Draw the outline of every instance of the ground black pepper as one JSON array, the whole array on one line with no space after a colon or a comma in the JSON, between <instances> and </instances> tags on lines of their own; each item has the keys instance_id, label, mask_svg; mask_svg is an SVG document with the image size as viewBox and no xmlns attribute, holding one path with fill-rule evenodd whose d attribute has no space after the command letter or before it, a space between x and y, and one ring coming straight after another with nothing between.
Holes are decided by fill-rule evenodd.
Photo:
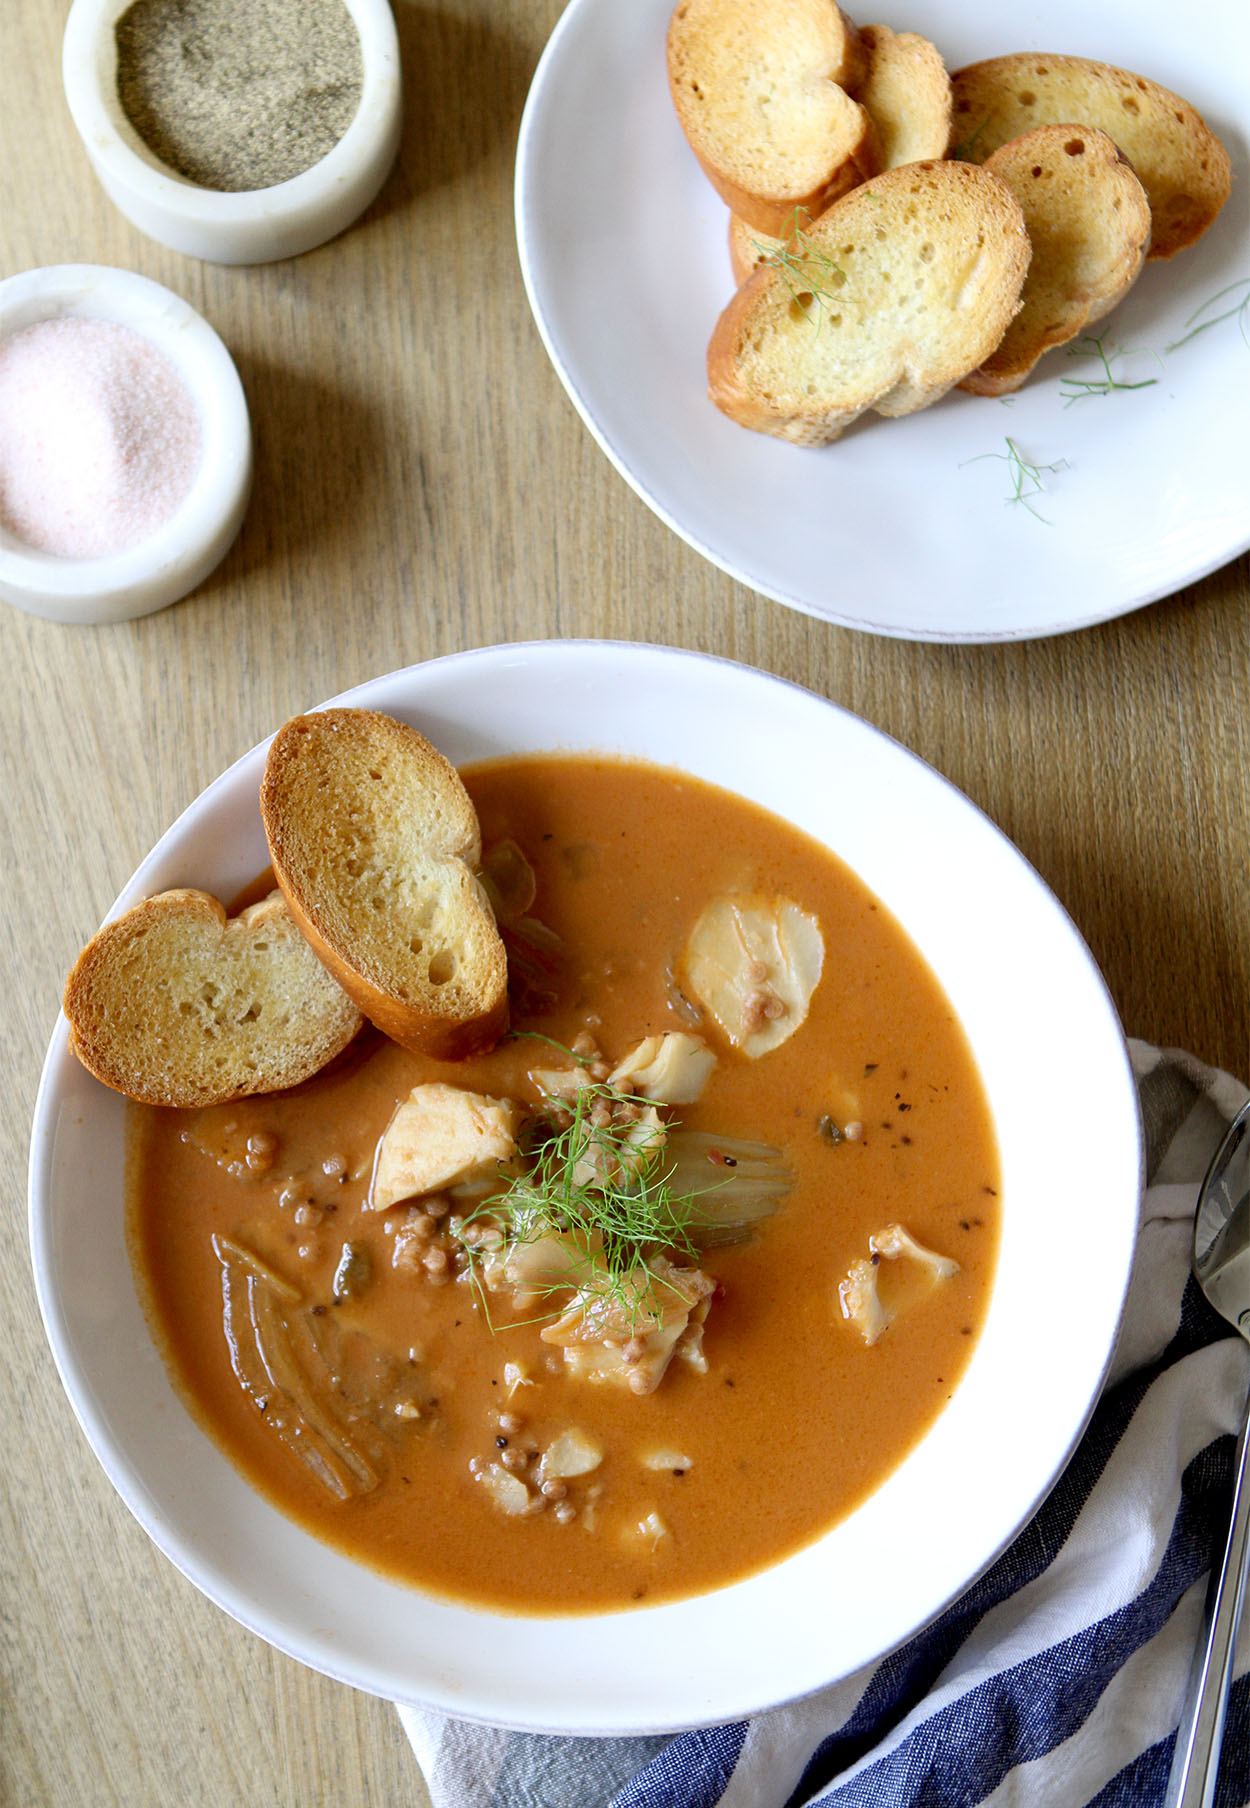
<instances>
[{"instance_id":1,"label":"ground black pepper","mask_svg":"<svg viewBox=\"0 0 1250 1808\"><path fill-rule=\"evenodd\" d=\"M119 101L135 130L153 154L177 174L202 187L231 193L268 188L304 172L328 153L348 129L360 102L363 74L359 34L342 0L136 0L116 23Z\"/></svg>"}]
</instances>

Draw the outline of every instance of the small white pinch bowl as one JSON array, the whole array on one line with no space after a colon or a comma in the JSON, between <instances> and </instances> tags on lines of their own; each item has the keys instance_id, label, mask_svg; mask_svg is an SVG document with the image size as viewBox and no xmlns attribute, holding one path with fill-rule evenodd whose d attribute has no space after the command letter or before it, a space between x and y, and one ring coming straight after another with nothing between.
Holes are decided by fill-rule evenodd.
<instances>
[{"instance_id":1,"label":"small white pinch bowl","mask_svg":"<svg viewBox=\"0 0 1250 1808\"><path fill-rule=\"evenodd\" d=\"M1053 895L1003 834L934 770L871 726L809 692L745 667L689 652L607 642L561 642L479 648L366 682L337 702L389 712L422 729L457 764L513 753L585 750L655 761L738 792L834 849L879 897L926 957L961 1020L986 1088L1001 1153L1003 1235L986 1325L951 1402L894 1473L847 1518L791 1557L732 1585L654 1608L545 1618L465 1608L393 1582L320 1543L255 1492L184 1408L144 1321L127 1253L123 1190L125 1105L76 1062L61 1018L52 1037L35 1110L29 1174L33 1269L46 1328L65 1388L93 1449L123 1499L160 1548L210 1599L282 1651L361 1690L457 1716L529 1730L598 1734L658 1732L730 1719L804 1696L882 1656L957 1598L1029 1520L1070 1457L1100 1391L1116 1334L1136 1242L1142 1159L1136 1093L1118 1018L1087 948ZM228 770L174 824L122 891L117 912L168 886L205 885L228 898L267 864L257 796L267 748L259 745Z\"/></svg>"},{"instance_id":2,"label":"small white pinch bowl","mask_svg":"<svg viewBox=\"0 0 1250 1808\"><path fill-rule=\"evenodd\" d=\"M344 231L374 200L394 162L401 134L402 104L399 45L390 0L343 0L360 36L363 82L360 105L346 132L320 161L286 182L254 191L220 192L186 181L157 159L131 126L118 97L115 25L132 0L73 0L63 38L62 77L69 110L99 180L118 209L146 235L186 255L222 264L253 264L289 258L316 247Z\"/></svg>"},{"instance_id":3,"label":"small white pinch bowl","mask_svg":"<svg viewBox=\"0 0 1250 1808\"><path fill-rule=\"evenodd\" d=\"M37 550L0 526L0 599L49 620L79 624L116 622L152 613L189 594L220 563L237 535L247 507L252 481L252 442L248 407L236 367L225 345L203 317L170 290L136 273L108 266L68 265L37 268L0 281L0 342L43 321L74 317L104 321L130 328L164 354L189 391L200 422L200 463L184 500L150 536L119 552L91 558L60 557Z\"/></svg>"}]
</instances>

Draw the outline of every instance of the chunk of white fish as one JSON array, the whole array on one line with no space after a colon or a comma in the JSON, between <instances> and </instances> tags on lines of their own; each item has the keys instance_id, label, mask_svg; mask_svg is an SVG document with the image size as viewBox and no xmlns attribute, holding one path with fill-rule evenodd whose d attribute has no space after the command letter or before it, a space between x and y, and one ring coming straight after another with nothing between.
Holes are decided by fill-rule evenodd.
<instances>
[{"instance_id":1,"label":"chunk of white fish","mask_svg":"<svg viewBox=\"0 0 1250 1808\"><path fill-rule=\"evenodd\" d=\"M430 1194L447 1187L492 1177L516 1154L516 1108L513 1103L440 1082L417 1085L395 1111L379 1143L367 1208L380 1211L409 1198Z\"/></svg>"},{"instance_id":2,"label":"chunk of white fish","mask_svg":"<svg viewBox=\"0 0 1250 1808\"><path fill-rule=\"evenodd\" d=\"M615 1280L600 1268L593 1270L583 1282L565 1313L540 1333L544 1341L561 1346L616 1340L623 1342L673 1324L684 1327L694 1306L711 1295L713 1284L699 1269L681 1267L655 1255L647 1264L638 1263L624 1280Z\"/></svg>"},{"instance_id":3,"label":"chunk of white fish","mask_svg":"<svg viewBox=\"0 0 1250 1808\"><path fill-rule=\"evenodd\" d=\"M641 1466L646 1469L657 1472L686 1472L693 1466L691 1459L676 1448L661 1447L644 1451L639 1459Z\"/></svg>"},{"instance_id":4,"label":"chunk of white fish","mask_svg":"<svg viewBox=\"0 0 1250 1808\"><path fill-rule=\"evenodd\" d=\"M540 1333L543 1340L562 1349L565 1372L575 1379L621 1386L640 1396L655 1391L690 1324L704 1319L715 1284L699 1269L680 1267L658 1254L636 1268L624 1283L612 1282L606 1274L596 1275L579 1289L564 1314Z\"/></svg>"},{"instance_id":5,"label":"chunk of white fish","mask_svg":"<svg viewBox=\"0 0 1250 1808\"><path fill-rule=\"evenodd\" d=\"M685 977L689 990L714 1019L733 1046L755 1059L785 1042L804 1021L823 967L824 941L817 919L786 898L722 896L710 902L696 922L685 951Z\"/></svg>"},{"instance_id":6,"label":"chunk of white fish","mask_svg":"<svg viewBox=\"0 0 1250 1808\"><path fill-rule=\"evenodd\" d=\"M500 1272L501 1285L519 1289L546 1291L562 1285L572 1286L592 1258L585 1243L565 1234L550 1230L545 1233L509 1243L503 1256Z\"/></svg>"},{"instance_id":7,"label":"chunk of white fish","mask_svg":"<svg viewBox=\"0 0 1250 1808\"><path fill-rule=\"evenodd\" d=\"M704 1323L693 1316L680 1336L674 1348L674 1358L681 1360L697 1374L705 1376L708 1372L708 1363L703 1348Z\"/></svg>"},{"instance_id":8,"label":"chunk of white fish","mask_svg":"<svg viewBox=\"0 0 1250 1808\"><path fill-rule=\"evenodd\" d=\"M960 1271L958 1262L942 1255L923 1245L910 1234L903 1225L896 1222L888 1225L870 1237L870 1248L874 1253L891 1260L906 1257L929 1270L935 1280L947 1279Z\"/></svg>"},{"instance_id":9,"label":"chunk of white fish","mask_svg":"<svg viewBox=\"0 0 1250 1808\"><path fill-rule=\"evenodd\" d=\"M660 1543L671 1536L667 1525L659 1513L653 1509L640 1519L626 1524L623 1531L626 1542L644 1544L653 1555Z\"/></svg>"},{"instance_id":10,"label":"chunk of white fish","mask_svg":"<svg viewBox=\"0 0 1250 1808\"><path fill-rule=\"evenodd\" d=\"M882 1302L878 1286L880 1261L906 1259L927 1272L933 1285L939 1285L959 1272L959 1263L923 1245L899 1223L894 1221L869 1237L870 1258L856 1258L838 1287L839 1302L843 1316L859 1330L866 1344L873 1345L896 1318L896 1310Z\"/></svg>"},{"instance_id":11,"label":"chunk of white fish","mask_svg":"<svg viewBox=\"0 0 1250 1808\"><path fill-rule=\"evenodd\" d=\"M603 1460L603 1448L578 1428L569 1428L557 1434L541 1455L538 1468L539 1483L549 1480L569 1480L593 1472Z\"/></svg>"},{"instance_id":12,"label":"chunk of white fish","mask_svg":"<svg viewBox=\"0 0 1250 1808\"><path fill-rule=\"evenodd\" d=\"M573 1379L623 1388L641 1397L654 1392L662 1380L685 1327L681 1320L621 1342L613 1340L566 1344L563 1349L565 1373Z\"/></svg>"},{"instance_id":13,"label":"chunk of white fish","mask_svg":"<svg viewBox=\"0 0 1250 1808\"><path fill-rule=\"evenodd\" d=\"M541 1497L532 1493L526 1483L497 1463L489 1463L475 1471L475 1479L485 1490L494 1506L506 1516L524 1516L540 1509L543 1503Z\"/></svg>"},{"instance_id":14,"label":"chunk of white fish","mask_svg":"<svg viewBox=\"0 0 1250 1808\"><path fill-rule=\"evenodd\" d=\"M533 1068L527 1076L531 1083L544 1098L571 1100L580 1092L597 1084L592 1078L585 1062L558 1068Z\"/></svg>"},{"instance_id":15,"label":"chunk of white fish","mask_svg":"<svg viewBox=\"0 0 1250 1808\"><path fill-rule=\"evenodd\" d=\"M667 1128L653 1105L639 1108L641 1115L632 1121L616 1122L605 1130L598 1128L590 1117L585 1118L580 1131L578 1152L570 1173L573 1187L610 1187L623 1185L644 1170L663 1151L667 1138Z\"/></svg>"},{"instance_id":16,"label":"chunk of white fish","mask_svg":"<svg viewBox=\"0 0 1250 1808\"><path fill-rule=\"evenodd\" d=\"M643 1096L661 1104L675 1105L693 1103L699 1098L716 1064L716 1057L702 1037L684 1032L666 1032L646 1037L626 1054L609 1076L608 1085L619 1091Z\"/></svg>"},{"instance_id":17,"label":"chunk of white fish","mask_svg":"<svg viewBox=\"0 0 1250 1808\"><path fill-rule=\"evenodd\" d=\"M597 1232L573 1234L556 1230L545 1217L537 1215L521 1221L511 1239L487 1250L476 1271L481 1284L492 1292L514 1291L519 1300L547 1295L558 1289L576 1287L580 1279L595 1268L601 1245Z\"/></svg>"},{"instance_id":18,"label":"chunk of white fish","mask_svg":"<svg viewBox=\"0 0 1250 1808\"><path fill-rule=\"evenodd\" d=\"M877 1280L877 1267L868 1258L860 1257L853 1261L846 1276L839 1282L838 1291L842 1315L859 1330L865 1344L874 1345L892 1321L894 1314L887 1310L879 1296Z\"/></svg>"}]
</instances>

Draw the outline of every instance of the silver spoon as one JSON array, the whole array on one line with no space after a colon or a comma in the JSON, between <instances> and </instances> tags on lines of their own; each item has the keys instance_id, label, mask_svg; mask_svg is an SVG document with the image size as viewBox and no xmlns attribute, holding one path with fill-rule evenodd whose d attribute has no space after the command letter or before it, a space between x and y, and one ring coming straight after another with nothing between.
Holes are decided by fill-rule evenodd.
<instances>
[{"instance_id":1,"label":"silver spoon","mask_svg":"<svg viewBox=\"0 0 1250 1808\"><path fill-rule=\"evenodd\" d=\"M1212 1572L1201 1639L1196 1651L1180 1719L1164 1808L1209 1808L1214 1798L1237 1628L1246 1585L1250 1500L1247 1423L1248 1400L1235 1457L1232 1517L1222 1565ZM1194 1273L1212 1306L1250 1342L1250 1106L1247 1102L1233 1122L1211 1162L1199 1193L1195 1226Z\"/></svg>"}]
</instances>

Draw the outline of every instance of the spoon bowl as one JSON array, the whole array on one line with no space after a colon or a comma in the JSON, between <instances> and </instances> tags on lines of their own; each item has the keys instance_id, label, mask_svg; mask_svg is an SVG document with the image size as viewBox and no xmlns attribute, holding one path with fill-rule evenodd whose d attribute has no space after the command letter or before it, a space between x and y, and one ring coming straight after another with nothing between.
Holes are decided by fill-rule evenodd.
<instances>
[{"instance_id":1,"label":"spoon bowl","mask_svg":"<svg viewBox=\"0 0 1250 1808\"><path fill-rule=\"evenodd\" d=\"M1231 1521L1222 1563L1212 1571L1202 1636L1196 1651L1178 1727L1165 1808L1208 1808L1214 1798L1237 1631L1246 1586L1250 1503L1246 1401L1235 1461ZM1248 1101L1233 1121L1212 1160L1199 1192L1195 1216L1194 1274L1212 1306L1250 1342L1250 1105Z\"/></svg>"},{"instance_id":2,"label":"spoon bowl","mask_svg":"<svg viewBox=\"0 0 1250 1808\"><path fill-rule=\"evenodd\" d=\"M1194 1273L1211 1304L1250 1341L1250 1103L1235 1118L1214 1157L1200 1192L1195 1222Z\"/></svg>"}]
</instances>

